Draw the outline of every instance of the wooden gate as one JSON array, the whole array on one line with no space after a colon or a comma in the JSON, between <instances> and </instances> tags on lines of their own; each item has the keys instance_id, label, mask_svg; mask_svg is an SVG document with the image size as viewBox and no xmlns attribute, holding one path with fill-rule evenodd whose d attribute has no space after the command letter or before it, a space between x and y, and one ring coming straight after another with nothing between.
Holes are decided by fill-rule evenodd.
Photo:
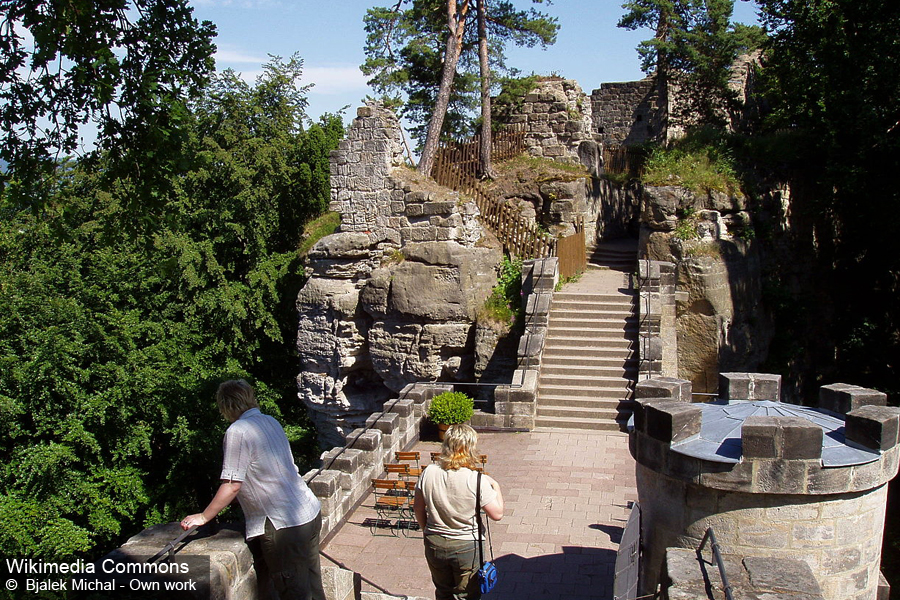
<instances>
[{"instance_id":1,"label":"wooden gate","mask_svg":"<svg viewBox=\"0 0 900 600\"><path fill-rule=\"evenodd\" d=\"M587 264L584 221L583 216L579 216L575 222L575 232L573 235L558 239L556 245L556 252L559 262L559 274L562 279L570 278L585 271Z\"/></svg>"}]
</instances>

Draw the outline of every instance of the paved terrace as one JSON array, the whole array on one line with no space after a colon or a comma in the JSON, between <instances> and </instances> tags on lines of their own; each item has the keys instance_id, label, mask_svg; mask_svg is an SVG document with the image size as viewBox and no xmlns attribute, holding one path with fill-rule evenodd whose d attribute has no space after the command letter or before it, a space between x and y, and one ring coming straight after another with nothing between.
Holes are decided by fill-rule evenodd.
<instances>
[{"instance_id":1,"label":"paved terrace","mask_svg":"<svg viewBox=\"0 0 900 600\"><path fill-rule=\"evenodd\" d=\"M497 600L612 598L615 554L628 514L628 503L637 499L633 461L627 449L627 436L623 433L542 429L526 433L479 433L479 452L489 455L486 471L500 482L505 502L505 516L501 522L491 522L494 555L502 578L491 597ZM386 530L375 536L361 523L368 517L376 517L371 494L323 548L323 565L330 559L358 573L363 577L362 590L434 599L434 591L424 556L421 532L411 532L410 537L385 535ZM423 466L429 462L429 452L440 450L437 442L419 442L414 449L422 452Z\"/></svg>"}]
</instances>

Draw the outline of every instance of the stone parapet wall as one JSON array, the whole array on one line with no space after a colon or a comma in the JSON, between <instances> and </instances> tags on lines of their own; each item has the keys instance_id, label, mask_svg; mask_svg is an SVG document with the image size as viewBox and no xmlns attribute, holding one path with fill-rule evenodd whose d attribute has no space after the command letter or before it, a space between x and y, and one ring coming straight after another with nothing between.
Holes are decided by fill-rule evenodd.
<instances>
[{"instance_id":1,"label":"stone parapet wall","mask_svg":"<svg viewBox=\"0 0 900 600\"><path fill-rule=\"evenodd\" d=\"M159 590L164 590L165 582L182 582L190 593L181 594L176 597L206 598L210 600L261 600L274 597L274 590L268 582L258 578L252 553L244 539L243 528L229 523L212 532L207 528L201 529L176 548L171 563L185 562L191 566L191 572L154 577L140 577L146 587L156 581L161 582ZM142 562L153 556L183 532L176 522L151 527L130 539L122 546L100 560L110 559L118 563ZM327 600L400 600L396 597L359 591L359 574L327 563L323 560L321 569L323 585ZM118 576L117 589L126 589L133 576ZM419 598L404 597L408 600L426 600ZM175 597L167 594L159 597ZM193 568L202 564L202 569ZM205 566L208 560L208 573Z\"/></svg>"},{"instance_id":2,"label":"stone parapet wall","mask_svg":"<svg viewBox=\"0 0 900 600\"><path fill-rule=\"evenodd\" d=\"M636 476L642 515L645 590L655 588L667 547L697 548L707 528L712 526L725 552L746 556L763 555L778 559L796 558L805 561L816 575L824 597L829 600L849 598L875 600L879 586L879 570L888 481L898 473L900 410L885 406L886 396L872 390L839 384L822 387L818 406L845 418L844 434L848 443L877 452L878 458L867 463L825 467L822 462L823 428L802 417L750 416L743 421L740 433L742 456L738 463L716 462L672 451L673 444L698 437L702 424L702 406L691 403L691 382L672 378L658 378L639 382L635 391L636 409L630 447L637 464ZM719 386L721 400L780 401L780 376L754 373L722 373Z\"/></svg>"},{"instance_id":3,"label":"stone parapet wall","mask_svg":"<svg viewBox=\"0 0 900 600\"><path fill-rule=\"evenodd\" d=\"M787 558L776 561L767 556L746 556L727 554L721 556L726 576L731 588L750 598L765 598L769 600L823 600L822 592L809 565L803 561ZM725 593L724 584L708 545L701 559L694 550L678 548L668 548L666 558L666 574L667 588L662 590L662 600L694 600L702 598L723 598Z\"/></svg>"},{"instance_id":4,"label":"stone parapet wall","mask_svg":"<svg viewBox=\"0 0 900 600\"><path fill-rule=\"evenodd\" d=\"M658 118L658 93L654 78L647 78L640 81L605 83L591 93L592 121L593 130L605 144L618 145L629 145L642 143L654 139L662 132L662 125Z\"/></svg>"},{"instance_id":5,"label":"stone parapet wall","mask_svg":"<svg viewBox=\"0 0 900 600\"><path fill-rule=\"evenodd\" d=\"M713 526L719 543L728 553L742 555L763 555L774 562L799 558L806 562L815 574L826 599L839 600L852 598L875 600L877 593L887 487L883 485L871 491L831 495L825 499L802 495L783 496L738 494L723 490L713 490L659 474L638 463L636 474L639 495L649 539L645 540L643 557L649 568L645 575L658 582L659 570L667 546L697 549L708 527Z\"/></svg>"},{"instance_id":6,"label":"stone parapet wall","mask_svg":"<svg viewBox=\"0 0 900 600\"><path fill-rule=\"evenodd\" d=\"M344 446L322 453L323 468L309 471L304 478L321 503L322 525L320 539L325 540L334 533L348 515L371 491L371 479L383 475L385 462L393 462L394 452L409 449L419 438L420 426L432 398L440 392L452 390L451 386L410 384L400 392L400 397L386 402L383 411L372 415L364 427L350 433ZM244 540L243 527L239 524L225 524L212 533L209 527L202 528L176 549L176 557L192 556L209 557L211 574L206 582L212 599L254 600L268 596L259 589L252 555ZM147 528L108 556L119 562L143 561L154 555L183 532L177 522ZM323 582L328 600L386 600L394 597L376 594L358 593L357 576L353 572L323 564Z\"/></svg>"},{"instance_id":7,"label":"stone parapet wall","mask_svg":"<svg viewBox=\"0 0 900 600\"><path fill-rule=\"evenodd\" d=\"M371 479L379 477L383 472L384 462L393 462L394 452L406 450L418 440L421 422L424 418L431 399L440 392L453 390L449 385L410 384L401 391L398 398L387 401L381 412L372 413L365 427L350 432L346 437L346 444L324 452L321 457L323 468L308 472L304 477L313 492L322 502L322 538L328 537L354 508L371 492Z\"/></svg>"},{"instance_id":8,"label":"stone parapet wall","mask_svg":"<svg viewBox=\"0 0 900 600\"><path fill-rule=\"evenodd\" d=\"M511 384L495 386L493 413L477 411L471 420L474 427L533 430L536 412L537 386L544 344L546 338L553 292L559 280L558 257L525 261L522 270L526 331L521 338L517 353L519 367L513 374Z\"/></svg>"}]
</instances>

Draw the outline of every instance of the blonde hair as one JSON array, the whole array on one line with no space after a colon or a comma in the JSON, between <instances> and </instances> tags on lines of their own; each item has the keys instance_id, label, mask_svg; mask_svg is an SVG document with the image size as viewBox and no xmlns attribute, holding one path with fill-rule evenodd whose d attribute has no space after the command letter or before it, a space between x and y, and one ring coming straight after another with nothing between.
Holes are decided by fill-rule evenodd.
<instances>
[{"instance_id":1,"label":"blonde hair","mask_svg":"<svg viewBox=\"0 0 900 600\"><path fill-rule=\"evenodd\" d=\"M476 448L477 444L477 435L474 429L466 424L454 424L449 427L445 434L441 450L440 461L440 467L445 470L457 470L462 467L473 469L477 466Z\"/></svg>"},{"instance_id":2,"label":"blonde hair","mask_svg":"<svg viewBox=\"0 0 900 600\"><path fill-rule=\"evenodd\" d=\"M236 421L246 410L259 407L253 388L244 379L224 381L217 390L216 399L220 413L230 422Z\"/></svg>"}]
</instances>

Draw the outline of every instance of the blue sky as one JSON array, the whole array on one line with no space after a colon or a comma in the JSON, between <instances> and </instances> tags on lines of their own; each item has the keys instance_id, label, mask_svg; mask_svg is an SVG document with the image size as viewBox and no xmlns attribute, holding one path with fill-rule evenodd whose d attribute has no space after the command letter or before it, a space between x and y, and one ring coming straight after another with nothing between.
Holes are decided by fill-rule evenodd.
<instances>
[{"instance_id":1,"label":"blue sky","mask_svg":"<svg viewBox=\"0 0 900 600\"><path fill-rule=\"evenodd\" d=\"M314 119L325 112L333 112L349 104L348 117L355 116L355 109L370 92L358 68L365 58L363 51L365 36L363 18L368 7L392 5L392 0L191 0L197 18L214 22L218 29L216 62L219 69L232 68L249 81L253 80L270 54L287 57L296 52L304 59L304 84L315 84L309 95L308 115ZM620 0L556 0L548 6L545 2L543 10L559 19L560 29L557 43L546 50L510 48L507 53L509 65L528 73L543 75L554 73L577 81L587 94L604 82L633 80L643 78L635 48L640 41L653 35L650 30L628 31L615 27L623 12ZM739 0L735 2L735 22L755 23L755 7L751 1ZM514 0L521 9L532 5L525 0Z\"/></svg>"}]
</instances>

